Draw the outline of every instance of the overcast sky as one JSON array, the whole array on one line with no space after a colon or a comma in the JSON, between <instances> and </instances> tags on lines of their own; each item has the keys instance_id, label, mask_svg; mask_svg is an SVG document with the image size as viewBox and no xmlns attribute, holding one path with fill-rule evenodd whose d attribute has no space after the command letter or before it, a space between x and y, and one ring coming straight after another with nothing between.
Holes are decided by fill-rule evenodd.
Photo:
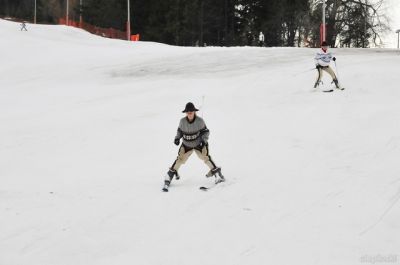
<instances>
[{"instance_id":1,"label":"overcast sky","mask_svg":"<svg viewBox=\"0 0 400 265\"><path fill-rule=\"evenodd\" d=\"M390 23L391 31L385 36L384 36L383 40L386 48L396 48L397 46L397 34L394 32L398 29L400 29L400 0L387 0L387 7L385 7L385 10L391 20Z\"/></svg>"}]
</instances>

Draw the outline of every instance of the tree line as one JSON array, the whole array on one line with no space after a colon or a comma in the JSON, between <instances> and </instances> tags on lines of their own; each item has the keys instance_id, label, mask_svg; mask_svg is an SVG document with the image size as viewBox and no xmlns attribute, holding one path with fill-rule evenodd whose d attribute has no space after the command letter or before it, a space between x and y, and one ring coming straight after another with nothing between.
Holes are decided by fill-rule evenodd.
<instances>
[{"instance_id":1,"label":"tree line","mask_svg":"<svg viewBox=\"0 0 400 265\"><path fill-rule=\"evenodd\" d=\"M130 0L131 10L131 27L133 33L140 33L142 40L160 42L174 45L187 46L203 46L207 45L216 46L263 46L314 47L320 44L320 26L322 18L322 0L161 0ZM327 41L333 46L358 47L368 47L379 44L382 33L388 29L385 15L382 8L385 0L326 0ZM85 22L105 28L111 27L121 30L126 30L127 13L127 0L81 0L84 5L80 6L80 0L69 0L70 19L78 20L81 13ZM42 23L57 23L60 17L65 17L67 0L37 0L37 22ZM33 21L34 0L0 0L0 16L4 17L8 16Z\"/></svg>"}]
</instances>

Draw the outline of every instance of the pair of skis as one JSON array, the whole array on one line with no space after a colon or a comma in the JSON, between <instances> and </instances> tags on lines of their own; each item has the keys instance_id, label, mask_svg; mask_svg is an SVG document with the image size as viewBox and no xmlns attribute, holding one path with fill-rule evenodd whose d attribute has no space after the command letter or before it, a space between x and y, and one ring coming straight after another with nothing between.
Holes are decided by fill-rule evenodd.
<instances>
[{"instance_id":1,"label":"pair of skis","mask_svg":"<svg viewBox=\"0 0 400 265\"><path fill-rule=\"evenodd\" d=\"M335 89L340 90L342 91L346 89L339 84L338 85L337 87L335 83ZM320 80L318 84L317 82L314 86L314 89L318 89L321 83L322 84L324 83L321 81ZM333 92L335 90L332 88L328 89L330 90L322 90L322 92L329 93L329 92ZM334 83L333 80L332 83Z\"/></svg>"},{"instance_id":2,"label":"pair of skis","mask_svg":"<svg viewBox=\"0 0 400 265\"><path fill-rule=\"evenodd\" d=\"M333 92L335 90L332 88L328 90L322 90L322 92L327 93ZM338 87L340 88L336 88L334 89L339 90L342 91L346 89L343 87Z\"/></svg>"},{"instance_id":3,"label":"pair of skis","mask_svg":"<svg viewBox=\"0 0 400 265\"><path fill-rule=\"evenodd\" d=\"M341 91L345 90L345 87L342 87L338 81L339 77L339 73L338 68L336 62L336 60L334 60L335 67L336 71L336 80L337 83L334 82L336 81L331 81L333 82L330 84L335 83L335 88L338 90L343 90ZM322 80L318 81L320 82L315 83L314 87L315 88L313 89L318 88L321 83L323 84ZM331 88L332 89L326 90L321 90L324 92L332 92L335 90Z\"/></svg>"},{"instance_id":4,"label":"pair of skis","mask_svg":"<svg viewBox=\"0 0 400 265\"><path fill-rule=\"evenodd\" d=\"M221 175L222 177L218 179L215 183L208 186L200 186L199 189L203 191L207 191L215 187L219 184L225 182L225 180L224 175L223 177L221 173ZM167 184L164 184L163 188L162 189L163 192L168 192L169 190L169 186L171 185Z\"/></svg>"},{"instance_id":5,"label":"pair of skis","mask_svg":"<svg viewBox=\"0 0 400 265\"><path fill-rule=\"evenodd\" d=\"M207 191L214 188L220 183L222 183L220 182L218 183L216 183L209 186L201 186L200 185L199 190L203 191ZM169 192L169 185L164 185L164 187L162 189L163 192Z\"/></svg>"}]
</instances>

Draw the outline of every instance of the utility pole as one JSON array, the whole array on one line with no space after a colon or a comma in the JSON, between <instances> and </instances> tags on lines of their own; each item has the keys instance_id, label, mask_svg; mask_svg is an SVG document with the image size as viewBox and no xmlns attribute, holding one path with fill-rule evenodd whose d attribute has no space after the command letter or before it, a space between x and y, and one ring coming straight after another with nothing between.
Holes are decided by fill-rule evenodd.
<instances>
[{"instance_id":1,"label":"utility pole","mask_svg":"<svg viewBox=\"0 0 400 265\"><path fill-rule=\"evenodd\" d=\"M364 33L363 44L363 48L366 48L366 44L367 30L367 10L368 0L365 0L365 10L364 14L365 12L364 17L365 15L364 20Z\"/></svg>"},{"instance_id":2,"label":"utility pole","mask_svg":"<svg viewBox=\"0 0 400 265\"><path fill-rule=\"evenodd\" d=\"M35 1L35 7L34 14L35 14L33 19L33 23L37 24L36 23L36 0Z\"/></svg>"},{"instance_id":3,"label":"utility pole","mask_svg":"<svg viewBox=\"0 0 400 265\"><path fill-rule=\"evenodd\" d=\"M399 28L396 32L398 35L398 40L397 49L399 49L400 48L399 43L400 45L400 30Z\"/></svg>"},{"instance_id":4,"label":"utility pole","mask_svg":"<svg viewBox=\"0 0 400 265\"><path fill-rule=\"evenodd\" d=\"M34 24L38 23L37 22L37 0L35 0L34 3Z\"/></svg>"},{"instance_id":5,"label":"utility pole","mask_svg":"<svg viewBox=\"0 0 400 265\"><path fill-rule=\"evenodd\" d=\"M83 23L82 15L83 9L82 4L82 0L80 0L80 15L79 24L81 28L82 26L82 21Z\"/></svg>"},{"instance_id":6,"label":"utility pole","mask_svg":"<svg viewBox=\"0 0 400 265\"><path fill-rule=\"evenodd\" d=\"M203 28L204 12L204 2L205 1L201 0L200 19L200 46L204 46L203 33Z\"/></svg>"},{"instance_id":7,"label":"utility pole","mask_svg":"<svg viewBox=\"0 0 400 265\"><path fill-rule=\"evenodd\" d=\"M322 33L322 40L325 41L326 41L326 16L325 12L326 8L326 0L323 0L323 5L322 9L323 7L322 14L322 28L323 26Z\"/></svg>"},{"instance_id":8,"label":"utility pole","mask_svg":"<svg viewBox=\"0 0 400 265\"><path fill-rule=\"evenodd\" d=\"M127 40L130 41L131 35L131 29L130 14L130 0L127 0Z\"/></svg>"},{"instance_id":9,"label":"utility pole","mask_svg":"<svg viewBox=\"0 0 400 265\"><path fill-rule=\"evenodd\" d=\"M66 24L68 27L69 23L69 0L67 0L66 13Z\"/></svg>"}]
</instances>

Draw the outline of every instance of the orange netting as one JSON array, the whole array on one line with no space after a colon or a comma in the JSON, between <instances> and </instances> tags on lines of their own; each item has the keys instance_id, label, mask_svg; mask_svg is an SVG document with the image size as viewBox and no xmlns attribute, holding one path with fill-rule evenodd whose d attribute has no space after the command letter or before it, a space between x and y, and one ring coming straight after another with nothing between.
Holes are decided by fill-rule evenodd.
<instances>
[{"instance_id":1,"label":"orange netting","mask_svg":"<svg viewBox=\"0 0 400 265\"><path fill-rule=\"evenodd\" d=\"M83 29L93 34L99 35L100 36L109 38L126 40L128 39L127 32L114 29L115 28L103 28L95 26L92 25L84 22L82 23L72 20L68 20L68 26L70 26ZM131 35L129 39L132 41L139 41L140 37L139 33L134 35ZM67 19L61 18L59 20L59 24L62 25L67 25L66 20Z\"/></svg>"}]
</instances>

